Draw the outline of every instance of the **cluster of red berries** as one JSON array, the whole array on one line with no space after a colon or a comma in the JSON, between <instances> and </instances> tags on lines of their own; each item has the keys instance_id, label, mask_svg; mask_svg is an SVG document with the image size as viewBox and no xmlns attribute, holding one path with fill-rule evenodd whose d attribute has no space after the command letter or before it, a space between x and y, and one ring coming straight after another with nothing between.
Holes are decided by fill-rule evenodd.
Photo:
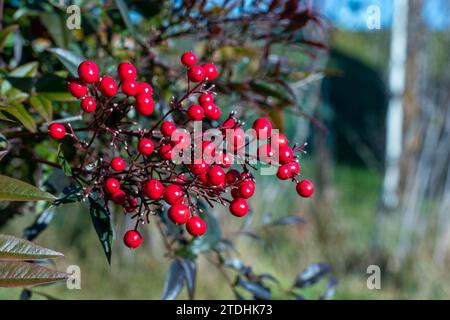
<instances>
[{"instance_id":1,"label":"cluster of red berries","mask_svg":"<svg viewBox=\"0 0 450 320\"><path fill-rule=\"evenodd\" d=\"M99 67L93 61L83 61L78 68L79 78L68 82L69 93L80 100L80 107L86 113L93 113L92 119L85 128L73 129L69 123L69 133L63 124L53 122L48 129L49 135L56 140L69 135L85 153L82 162L74 172L83 176L84 197L89 197L95 192L105 199L122 206L125 213L135 213L132 218L137 218L136 228L125 233L124 242L129 248L137 248L143 239L137 229L139 223L149 222L148 216L164 210L164 203L168 204L167 216L173 223L185 226L188 233L194 236L202 236L206 231L206 226L195 200L202 199L212 206L214 202L229 206L231 214L238 217L244 217L249 211L247 200L255 194L254 178L249 169L253 167L247 158L238 164L242 171L231 167L240 156L236 153L248 144L241 123L233 112L216 128L223 133L226 149L205 137L204 131L196 135L192 128L192 122L205 120L213 126L221 116L220 107L215 104L212 88L206 89L207 82L216 79L218 72L213 63L196 64L197 58L191 51L181 55L181 63L185 65L188 81L196 83L181 99L171 101L170 109L149 129L130 129L129 112L133 107L140 116L151 116L154 110L153 90L150 84L137 81L137 69L128 62L119 63L117 70L118 83L112 77L99 75ZM283 180L291 179L297 183L297 193L303 197L310 197L315 189L309 180L296 181L300 168L294 153L302 148L290 147L285 136L273 130L271 122L263 117L253 122L254 140L265 143L258 148L256 157L258 161L278 166L277 177ZM109 135L116 154L127 155L129 161L119 156L111 156L108 160L98 159L98 149L93 148L94 138ZM200 157L190 157L190 163L176 164L174 159L198 147L202 150ZM94 132L91 141L86 142L79 138L76 131ZM185 119L178 128L175 121L165 120L171 116ZM197 97L197 103L192 103L185 109L183 102ZM89 171L85 169L87 164L91 164L98 160ZM119 112L120 117L110 116ZM231 200L225 197L231 192ZM123 95L118 94L119 87ZM132 128L138 123L131 123Z\"/></svg>"}]
</instances>

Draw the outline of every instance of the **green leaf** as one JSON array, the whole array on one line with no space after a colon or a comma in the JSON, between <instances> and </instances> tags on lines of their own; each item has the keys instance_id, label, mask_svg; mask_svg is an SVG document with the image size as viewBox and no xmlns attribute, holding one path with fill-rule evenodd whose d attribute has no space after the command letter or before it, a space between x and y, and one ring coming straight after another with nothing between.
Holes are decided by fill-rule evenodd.
<instances>
[{"instance_id":1,"label":"green leaf","mask_svg":"<svg viewBox=\"0 0 450 320\"><path fill-rule=\"evenodd\" d=\"M41 12L39 16L40 16L40 20L52 37L58 47L67 48L68 44L68 35L69 30L65 24L65 20L62 15L55 11L51 12Z\"/></svg>"},{"instance_id":2,"label":"green leaf","mask_svg":"<svg viewBox=\"0 0 450 320\"><path fill-rule=\"evenodd\" d=\"M51 48L47 50L49 51L55 55L72 75L72 76L77 77L78 75L77 69L79 64L84 60L86 60L84 58L77 55L70 51L59 48Z\"/></svg>"},{"instance_id":3,"label":"green leaf","mask_svg":"<svg viewBox=\"0 0 450 320\"><path fill-rule=\"evenodd\" d=\"M14 261L0 261L0 287L14 287L29 286L65 281L69 276L69 274L51 269L33 263Z\"/></svg>"},{"instance_id":4,"label":"green leaf","mask_svg":"<svg viewBox=\"0 0 450 320\"><path fill-rule=\"evenodd\" d=\"M30 98L30 103L33 107L47 122L51 122L52 118L53 108L51 101L44 96L42 95L37 95L39 96L34 96Z\"/></svg>"},{"instance_id":5,"label":"green leaf","mask_svg":"<svg viewBox=\"0 0 450 320\"><path fill-rule=\"evenodd\" d=\"M3 111L8 113L15 117L25 128L31 132L36 132L37 130L36 124L33 118L32 117L22 104L18 102L10 102L10 105L6 107L0 108L0 110L4 110Z\"/></svg>"},{"instance_id":6,"label":"green leaf","mask_svg":"<svg viewBox=\"0 0 450 320\"><path fill-rule=\"evenodd\" d=\"M39 246L29 241L19 238L13 236L0 234L0 261L21 261L30 260L49 259L60 258L64 256L63 254L50 249Z\"/></svg>"},{"instance_id":7,"label":"green leaf","mask_svg":"<svg viewBox=\"0 0 450 320\"><path fill-rule=\"evenodd\" d=\"M38 67L39 66L38 62L30 62L25 64L18 67L12 71L10 72L8 76L13 77L20 77L18 78L25 77L35 77L37 73Z\"/></svg>"},{"instance_id":8,"label":"green leaf","mask_svg":"<svg viewBox=\"0 0 450 320\"><path fill-rule=\"evenodd\" d=\"M94 227L100 241L109 264L111 263L112 245L112 241L114 237L114 232L111 219L111 215L108 208L106 203L101 199L95 200L91 197L89 198L90 206L90 213Z\"/></svg>"},{"instance_id":9,"label":"green leaf","mask_svg":"<svg viewBox=\"0 0 450 320\"><path fill-rule=\"evenodd\" d=\"M41 190L34 186L19 180L2 175L0 175L0 201L37 201L42 200L51 201L55 199L55 196L47 192Z\"/></svg>"},{"instance_id":10,"label":"green leaf","mask_svg":"<svg viewBox=\"0 0 450 320\"><path fill-rule=\"evenodd\" d=\"M18 27L18 25L12 25L7 27L0 32L0 50L1 52L8 38Z\"/></svg>"},{"instance_id":11,"label":"green leaf","mask_svg":"<svg viewBox=\"0 0 450 320\"><path fill-rule=\"evenodd\" d=\"M62 169L67 176L72 176L72 170L70 165L67 160L66 160L60 144L59 144L58 148L58 152L57 157L58 161L61 166Z\"/></svg>"},{"instance_id":12,"label":"green leaf","mask_svg":"<svg viewBox=\"0 0 450 320\"><path fill-rule=\"evenodd\" d=\"M77 100L69 93L61 92L41 92L40 95L45 97L52 101L59 102L69 102Z\"/></svg>"}]
</instances>

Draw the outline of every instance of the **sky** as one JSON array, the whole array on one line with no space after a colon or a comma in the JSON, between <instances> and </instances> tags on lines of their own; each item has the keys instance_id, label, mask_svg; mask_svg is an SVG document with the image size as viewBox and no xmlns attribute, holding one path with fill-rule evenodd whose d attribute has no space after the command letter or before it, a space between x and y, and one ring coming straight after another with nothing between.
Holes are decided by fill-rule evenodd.
<instances>
[{"instance_id":1,"label":"sky","mask_svg":"<svg viewBox=\"0 0 450 320\"><path fill-rule=\"evenodd\" d=\"M380 16L381 28L389 28L392 22L393 0L316 0L315 2L319 11L326 17L332 21L337 27L351 31L370 31L367 27L367 9L372 5L377 6L380 10ZM427 27L433 30L450 30L450 0L425 0L423 5L422 16Z\"/></svg>"}]
</instances>

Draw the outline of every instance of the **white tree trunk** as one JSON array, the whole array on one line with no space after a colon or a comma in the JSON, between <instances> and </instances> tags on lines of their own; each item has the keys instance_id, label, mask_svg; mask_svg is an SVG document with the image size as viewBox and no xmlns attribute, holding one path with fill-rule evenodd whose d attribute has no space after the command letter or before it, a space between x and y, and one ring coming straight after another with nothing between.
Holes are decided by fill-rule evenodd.
<instances>
[{"instance_id":1,"label":"white tree trunk","mask_svg":"<svg viewBox=\"0 0 450 320\"><path fill-rule=\"evenodd\" d=\"M398 189L400 178L400 158L402 150L403 120L403 99L405 84L407 54L408 22L408 0L394 0L394 5L390 53L389 87L391 96L388 107L386 129L386 169L383 183L382 198L382 202L385 208L395 208L399 203L399 198Z\"/></svg>"}]
</instances>

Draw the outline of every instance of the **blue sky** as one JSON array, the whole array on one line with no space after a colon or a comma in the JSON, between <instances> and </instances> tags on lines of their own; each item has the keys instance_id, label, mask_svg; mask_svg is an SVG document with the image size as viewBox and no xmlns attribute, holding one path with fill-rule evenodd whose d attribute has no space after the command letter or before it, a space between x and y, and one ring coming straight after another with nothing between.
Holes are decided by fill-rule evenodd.
<instances>
[{"instance_id":1,"label":"blue sky","mask_svg":"<svg viewBox=\"0 0 450 320\"><path fill-rule=\"evenodd\" d=\"M392 18L393 0L316 0L315 2L319 10L338 27L346 30L363 31L368 30L366 24L367 15L366 11L369 6L374 5L379 6L381 14L380 19L382 28L389 28ZM450 26L450 0L425 0L424 2L422 14L425 23L431 30L449 30Z\"/></svg>"}]
</instances>

